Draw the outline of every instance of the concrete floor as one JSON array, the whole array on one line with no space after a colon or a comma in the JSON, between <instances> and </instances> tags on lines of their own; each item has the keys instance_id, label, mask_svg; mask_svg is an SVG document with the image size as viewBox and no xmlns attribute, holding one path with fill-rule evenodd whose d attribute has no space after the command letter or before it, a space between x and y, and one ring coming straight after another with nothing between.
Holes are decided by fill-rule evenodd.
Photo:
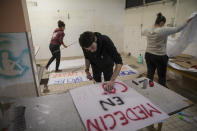
<instances>
[{"instance_id":1,"label":"concrete floor","mask_svg":"<svg viewBox=\"0 0 197 131\"><path fill-rule=\"evenodd\" d=\"M189 108L184 110L183 112L185 112L191 115L192 116L187 118L192 122L188 123L184 121L179 119L178 114L176 114L172 116L165 122L164 121L163 131L197 131L197 120L193 119L196 117L197 119L197 81L192 80L184 77L173 72L169 71L168 72L168 79L167 84L169 88L170 89L183 96L191 100L194 104L193 106Z\"/></svg>"},{"instance_id":2,"label":"concrete floor","mask_svg":"<svg viewBox=\"0 0 197 131\"><path fill-rule=\"evenodd\" d=\"M191 121L190 122L186 122L180 119L179 120L178 114L172 115L169 119L164 122L162 129L162 131L197 131L197 120L194 119L196 118L197 119L197 81L191 80L171 71L167 71L167 85L169 89L174 91L191 100L194 104L193 106L183 111L189 113L191 116L187 118ZM43 93L44 88L44 84L46 84L49 73L45 69L44 74L42 79L41 89L42 95L45 95L57 93L62 93L66 92L70 89L79 87L85 85L92 84L92 82L85 82L77 84L72 84L56 85L48 87L50 91L51 92ZM131 57L123 56L124 65L125 64L131 65L134 68L139 71L140 74L143 74L143 72L146 72L146 66L145 64L141 65L137 64L137 60ZM84 68L85 67L80 67L82 68L67 70L63 70L66 71L79 70L83 70ZM46 60L44 61L43 61L36 62L42 65L45 65L47 61ZM138 76L130 76L132 77L120 78L123 80L130 79ZM155 75L155 79L157 82L157 75ZM145 131L148 129L143 129L140 131Z\"/></svg>"}]
</instances>

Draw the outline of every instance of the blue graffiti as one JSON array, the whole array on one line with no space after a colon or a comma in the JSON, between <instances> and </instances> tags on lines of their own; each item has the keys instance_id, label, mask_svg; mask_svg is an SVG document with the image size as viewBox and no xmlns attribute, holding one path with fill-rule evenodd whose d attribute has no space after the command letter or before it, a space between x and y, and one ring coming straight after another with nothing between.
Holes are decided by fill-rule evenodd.
<instances>
[{"instance_id":1,"label":"blue graffiti","mask_svg":"<svg viewBox=\"0 0 197 131\"><path fill-rule=\"evenodd\" d=\"M119 75L117 76L125 76L135 74L137 73L131 70L127 70L129 71L120 71Z\"/></svg>"},{"instance_id":2,"label":"blue graffiti","mask_svg":"<svg viewBox=\"0 0 197 131\"><path fill-rule=\"evenodd\" d=\"M9 44L11 39L14 39L10 37L12 36L1 34L0 37L0 45L7 44Z\"/></svg>"},{"instance_id":3,"label":"blue graffiti","mask_svg":"<svg viewBox=\"0 0 197 131\"><path fill-rule=\"evenodd\" d=\"M64 78L57 80L54 81L54 84L64 84L66 80L66 83L79 83L84 81L80 75L79 77L73 78Z\"/></svg>"},{"instance_id":4,"label":"blue graffiti","mask_svg":"<svg viewBox=\"0 0 197 131\"><path fill-rule=\"evenodd\" d=\"M6 79L14 78L19 77L24 75L27 70L29 70L29 67L23 64L23 57L24 55L29 53L29 50L28 49L24 49L18 57L14 57L12 53L8 50L0 50L0 77L2 77Z\"/></svg>"},{"instance_id":5,"label":"blue graffiti","mask_svg":"<svg viewBox=\"0 0 197 131\"><path fill-rule=\"evenodd\" d=\"M63 79L57 80L54 81L54 84L64 84L65 80L64 77Z\"/></svg>"},{"instance_id":6,"label":"blue graffiti","mask_svg":"<svg viewBox=\"0 0 197 131\"><path fill-rule=\"evenodd\" d=\"M82 77L78 77L74 78L67 78L67 83L79 83L83 81Z\"/></svg>"},{"instance_id":7,"label":"blue graffiti","mask_svg":"<svg viewBox=\"0 0 197 131\"><path fill-rule=\"evenodd\" d=\"M0 40L0 44L2 45L3 44L9 44L10 43L9 40Z\"/></svg>"},{"instance_id":8,"label":"blue graffiti","mask_svg":"<svg viewBox=\"0 0 197 131\"><path fill-rule=\"evenodd\" d=\"M64 84L66 80L66 83L79 83L84 81L82 77L80 75L79 77L73 78L64 78L57 80L54 81L55 86L57 84Z\"/></svg>"}]
</instances>

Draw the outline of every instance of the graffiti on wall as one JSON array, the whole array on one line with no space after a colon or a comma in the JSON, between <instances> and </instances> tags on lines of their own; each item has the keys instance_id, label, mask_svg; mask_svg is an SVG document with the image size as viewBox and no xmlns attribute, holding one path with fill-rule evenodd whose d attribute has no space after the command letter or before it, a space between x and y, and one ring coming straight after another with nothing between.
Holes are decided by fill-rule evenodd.
<instances>
[{"instance_id":1,"label":"graffiti on wall","mask_svg":"<svg viewBox=\"0 0 197 131\"><path fill-rule=\"evenodd\" d=\"M8 50L0 50L0 76L6 78L13 78L23 76L25 72L30 68L24 64L23 63L23 58L24 54L28 53L29 52L28 49L26 49L22 51L20 56L17 57L13 56L12 52Z\"/></svg>"}]
</instances>

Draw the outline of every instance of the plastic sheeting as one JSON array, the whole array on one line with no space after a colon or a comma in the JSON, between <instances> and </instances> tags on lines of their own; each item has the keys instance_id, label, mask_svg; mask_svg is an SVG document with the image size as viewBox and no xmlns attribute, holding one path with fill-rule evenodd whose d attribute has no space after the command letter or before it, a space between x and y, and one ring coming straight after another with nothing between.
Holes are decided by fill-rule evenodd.
<instances>
[{"instance_id":1,"label":"plastic sheeting","mask_svg":"<svg viewBox=\"0 0 197 131\"><path fill-rule=\"evenodd\" d=\"M167 43L167 55L170 57L175 57L179 55L187 48L189 44L197 44L197 12L193 13L190 17L191 18L193 18L190 22L183 30L178 38L175 38L169 37Z\"/></svg>"}]
</instances>

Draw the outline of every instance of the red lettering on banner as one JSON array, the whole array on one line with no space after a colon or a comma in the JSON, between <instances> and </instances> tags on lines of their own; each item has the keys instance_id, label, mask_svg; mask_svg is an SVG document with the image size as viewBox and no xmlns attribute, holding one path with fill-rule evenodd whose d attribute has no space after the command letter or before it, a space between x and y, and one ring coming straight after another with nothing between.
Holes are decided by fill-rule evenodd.
<instances>
[{"instance_id":1,"label":"red lettering on banner","mask_svg":"<svg viewBox=\"0 0 197 131\"><path fill-rule=\"evenodd\" d=\"M107 130L111 130L115 129L117 124L120 124L120 126L125 126L132 122L132 124L136 124L134 122L148 119L149 118L154 116L154 112L155 113L161 114L162 113L150 104L148 103L144 104L141 104L137 106L131 108L127 108L125 112L119 111L117 111L112 114L107 114L102 117L103 116L99 116L98 119L93 119L94 121L93 123L89 118L86 122L86 126L88 130L89 131L95 130L98 131Z\"/></svg>"},{"instance_id":2,"label":"red lettering on banner","mask_svg":"<svg viewBox=\"0 0 197 131\"><path fill-rule=\"evenodd\" d=\"M57 75L59 74L53 74L53 77L51 78L57 78Z\"/></svg>"},{"instance_id":3,"label":"red lettering on banner","mask_svg":"<svg viewBox=\"0 0 197 131\"><path fill-rule=\"evenodd\" d=\"M68 72L67 75L68 77L72 77L72 76L76 75L76 72Z\"/></svg>"},{"instance_id":4,"label":"red lettering on banner","mask_svg":"<svg viewBox=\"0 0 197 131\"><path fill-rule=\"evenodd\" d=\"M140 117L139 115L140 119L144 119L148 118L148 115L144 112L146 111L142 110L140 106L137 106L133 108L134 110L139 109L138 113L139 111L139 113L144 115L144 117Z\"/></svg>"},{"instance_id":5,"label":"red lettering on banner","mask_svg":"<svg viewBox=\"0 0 197 131\"><path fill-rule=\"evenodd\" d=\"M123 86L123 90L120 91L122 92L126 92L128 89L128 87L124 84L120 82L115 82L115 84L117 84L121 85L122 88ZM113 88L113 90L109 92L104 92L105 96L107 94L115 94L116 92L116 88ZM103 90L107 84L108 83L103 83L102 86Z\"/></svg>"},{"instance_id":6,"label":"red lettering on banner","mask_svg":"<svg viewBox=\"0 0 197 131\"><path fill-rule=\"evenodd\" d=\"M62 77L66 77L66 74L64 73L63 72Z\"/></svg>"},{"instance_id":7,"label":"red lettering on banner","mask_svg":"<svg viewBox=\"0 0 197 131\"><path fill-rule=\"evenodd\" d=\"M52 77L52 78L56 78L57 76L57 74L53 74Z\"/></svg>"},{"instance_id":8,"label":"red lettering on banner","mask_svg":"<svg viewBox=\"0 0 197 131\"><path fill-rule=\"evenodd\" d=\"M83 71L79 72L83 75L85 75L87 74Z\"/></svg>"},{"instance_id":9,"label":"red lettering on banner","mask_svg":"<svg viewBox=\"0 0 197 131\"><path fill-rule=\"evenodd\" d=\"M52 75L52 78L65 77L67 75L64 73L56 73Z\"/></svg>"},{"instance_id":10,"label":"red lettering on banner","mask_svg":"<svg viewBox=\"0 0 197 131\"><path fill-rule=\"evenodd\" d=\"M91 120L88 119L86 122L86 123L88 130L89 131L91 131L91 126L98 131L102 131L102 129L100 128L98 123L96 119L94 119L94 123L95 121L94 125L91 121Z\"/></svg>"},{"instance_id":11,"label":"red lettering on banner","mask_svg":"<svg viewBox=\"0 0 197 131\"><path fill-rule=\"evenodd\" d=\"M100 116L99 118L105 130L109 130L108 129L102 117Z\"/></svg>"},{"instance_id":12,"label":"red lettering on banner","mask_svg":"<svg viewBox=\"0 0 197 131\"><path fill-rule=\"evenodd\" d=\"M77 76L78 74L78 72L73 72L73 76Z\"/></svg>"},{"instance_id":13,"label":"red lettering on banner","mask_svg":"<svg viewBox=\"0 0 197 131\"><path fill-rule=\"evenodd\" d=\"M128 108L126 111L126 115L130 120L135 121L141 120L142 119L138 116L137 115L131 108ZM131 114L132 115L135 117L133 118L131 118ZM130 117L129 115L129 111L131 113Z\"/></svg>"},{"instance_id":14,"label":"red lettering on banner","mask_svg":"<svg viewBox=\"0 0 197 131\"><path fill-rule=\"evenodd\" d=\"M120 120L124 120L125 121L121 123L122 126L123 124L123 126L129 123L128 119L126 118L124 114L120 111L116 111L118 112L114 112L114 116L115 115L121 114Z\"/></svg>"},{"instance_id":15,"label":"red lettering on banner","mask_svg":"<svg viewBox=\"0 0 197 131\"><path fill-rule=\"evenodd\" d=\"M110 127L109 127L112 131L114 129L116 125L116 121L114 117L112 116L114 115L108 114L103 116L105 117L103 118L111 117L111 118L113 121L113 125Z\"/></svg>"},{"instance_id":16,"label":"red lettering on banner","mask_svg":"<svg viewBox=\"0 0 197 131\"><path fill-rule=\"evenodd\" d=\"M161 112L148 103L147 104L148 106L152 108L151 110L150 108L149 112L145 107L145 106L141 104L141 107L145 110L148 115L152 117L153 116L153 112L160 114L161 114Z\"/></svg>"}]
</instances>

